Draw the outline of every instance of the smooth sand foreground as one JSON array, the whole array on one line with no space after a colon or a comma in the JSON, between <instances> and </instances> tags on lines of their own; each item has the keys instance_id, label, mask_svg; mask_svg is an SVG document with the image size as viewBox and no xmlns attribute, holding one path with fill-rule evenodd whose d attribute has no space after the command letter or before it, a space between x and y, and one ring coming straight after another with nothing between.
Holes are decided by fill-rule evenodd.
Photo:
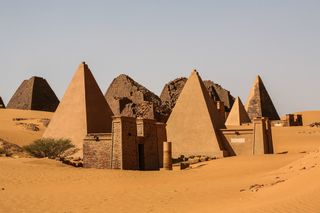
<instances>
[{"instance_id":1,"label":"smooth sand foreground","mask_svg":"<svg viewBox=\"0 0 320 213\"><path fill-rule=\"evenodd\" d=\"M0 158L0 212L214 212L317 212L320 208L320 184L319 180L320 174L320 156L318 152L309 154L286 154L245 157L232 157L193 165L194 169L186 170L144 172L134 171L106 170L75 168L67 166L55 161L46 159L22 159Z\"/></svg>"},{"instance_id":2,"label":"smooth sand foreground","mask_svg":"<svg viewBox=\"0 0 320 213\"><path fill-rule=\"evenodd\" d=\"M42 212L67 212L71 213L88 212L214 212L320 212L320 154L314 150L319 150L320 144L320 128L305 127L298 127L272 128L275 153L283 153L279 154L244 157L231 157L198 164L189 170L159 171L148 172L132 171L105 170L74 168L55 161L46 159L24 158L17 159L9 158L0 158L0 212ZM51 119L52 113L32 111L0 109L0 138L19 145L25 145L41 137L45 129L41 119ZM317 121L320 116L320 111L308 113L308 122ZM39 127L39 131L32 131L17 123L33 123ZM26 118L19 121L13 120L15 118Z\"/></svg>"}]
</instances>

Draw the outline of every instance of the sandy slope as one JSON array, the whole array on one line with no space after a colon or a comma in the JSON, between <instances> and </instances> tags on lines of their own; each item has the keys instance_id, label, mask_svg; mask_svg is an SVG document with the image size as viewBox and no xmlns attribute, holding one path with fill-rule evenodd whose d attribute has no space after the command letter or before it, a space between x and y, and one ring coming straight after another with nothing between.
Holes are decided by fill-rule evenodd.
<instances>
[{"instance_id":1,"label":"sandy slope","mask_svg":"<svg viewBox=\"0 0 320 213\"><path fill-rule=\"evenodd\" d=\"M170 212L297 212L320 212L320 156L319 152L307 153L316 150L320 147L320 128L300 127L291 128L273 128L274 147L276 152L289 152L285 154L265 155L258 156L226 158L194 165L193 169L182 171L175 169L175 171L146 172L132 171L103 170L75 168L67 166L55 161L46 159L24 159L0 158L0 212ZM0 110L0 138L22 145L41 137L44 127L39 120L43 118L50 118L53 113L13 110ZM30 118L20 122L33 123L39 125L40 131L31 131L16 123L12 118L22 118Z\"/></svg>"},{"instance_id":2,"label":"sandy slope","mask_svg":"<svg viewBox=\"0 0 320 213\"><path fill-rule=\"evenodd\" d=\"M320 128L303 126L304 127L276 127L272 128L272 130L274 150L275 153L286 152L293 153L297 153L305 151L312 151L319 148L320 146Z\"/></svg>"},{"instance_id":3,"label":"sandy slope","mask_svg":"<svg viewBox=\"0 0 320 213\"><path fill-rule=\"evenodd\" d=\"M53 113L49 112L35 111L26 110L4 109L0 109L0 138L15 144L22 146L28 144L37 139L41 137L45 129L40 119L50 119ZM27 124L32 123L38 126L39 131L34 131L26 129L23 123ZM13 121L17 118L22 118L28 120Z\"/></svg>"},{"instance_id":4,"label":"sandy slope","mask_svg":"<svg viewBox=\"0 0 320 213\"><path fill-rule=\"evenodd\" d=\"M0 158L0 176L0 192L0 212L150 212L282 212L315 212L320 209L320 183L318 179L320 172L320 160L319 153L307 154L267 155L263 156L227 158L195 165L193 169L182 171L176 170L172 172L165 171L155 172L124 171L85 169L78 169L66 166L52 160L40 159L20 159ZM264 184L264 186L250 189L254 184Z\"/></svg>"}]
</instances>

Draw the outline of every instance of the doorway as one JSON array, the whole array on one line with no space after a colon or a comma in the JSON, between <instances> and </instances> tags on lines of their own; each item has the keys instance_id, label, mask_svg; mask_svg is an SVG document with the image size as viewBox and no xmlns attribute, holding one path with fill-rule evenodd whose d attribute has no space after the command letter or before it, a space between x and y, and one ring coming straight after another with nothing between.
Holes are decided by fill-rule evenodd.
<instances>
[{"instance_id":1,"label":"doorway","mask_svg":"<svg viewBox=\"0 0 320 213\"><path fill-rule=\"evenodd\" d=\"M138 148L139 164L139 170L145 170L145 162L144 158L145 160L144 151L144 144L138 144Z\"/></svg>"}]
</instances>

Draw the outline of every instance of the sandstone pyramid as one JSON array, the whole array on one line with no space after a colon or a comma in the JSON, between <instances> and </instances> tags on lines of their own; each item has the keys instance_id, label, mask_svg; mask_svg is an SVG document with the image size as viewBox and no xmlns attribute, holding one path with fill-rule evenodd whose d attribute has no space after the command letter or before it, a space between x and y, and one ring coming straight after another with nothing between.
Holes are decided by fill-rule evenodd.
<instances>
[{"instance_id":1,"label":"sandstone pyramid","mask_svg":"<svg viewBox=\"0 0 320 213\"><path fill-rule=\"evenodd\" d=\"M167 105L169 109L173 109L180 94L184 86L187 81L187 78L181 77L167 83L164 87L161 93L160 97L162 101L163 104ZM231 92L227 90L218 84L217 84L210 80L205 80L203 82L209 93L209 95L213 100L218 101L222 101L224 102L225 110L226 112L230 112L232 106L235 99L234 98L230 93Z\"/></svg>"},{"instance_id":2,"label":"sandstone pyramid","mask_svg":"<svg viewBox=\"0 0 320 213\"><path fill-rule=\"evenodd\" d=\"M197 71L193 71L184 87L172 112L167 122L167 133L168 141L172 142L173 150L173 157L178 157L181 155L189 156L194 155L219 156L223 156L223 145L220 138L219 129L224 127L224 124L220 121L218 112L213 101L209 96L208 92L201 79Z\"/></svg>"},{"instance_id":3,"label":"sandstone pyramid","mask_svg":"<svg viewBox=\"0 0 320 213\"><path fill-rule=\"evenodd\" d=\"M166 106L162 106L162 103L160 98L152 92L146 88L135 81L127 75L121 74L113 80L106 92L105 97L114 114L119 115L133 117L140 117L148 119L155 119L162 122L166 122L168 115L170 111Z\"/></svg>"},{"instance_id":4,"label":"sandstone pyramid","mask_svg":"<svg viewBox=\"0 0 320 213\"><path fill-rule=\"evenodd\" d=\"M0 108L5 108L5 105L1 97L0 98Z\"/></svg>"},{"instance_id":5,"label":"sandstone pyramid","mask_svg":"<svg viewBox=\"0 0 320 213\"><path fill-rule=\"evenodd\" d=\"M59 104L59 101L57 97L46 80L42 78L33 76L28 80L24 80L10 100L6 108L17 109L30 110L34 110L47 111L54 112Z\"/></svg>"},{"instance_id":6,"label":"sandstone pyramid","mask_svg":"<svg viewBox=\"0 0 320 213\"><path fill-rule=\"evenodd\" d=\"M251 123L251 121L248 115L240 98L238 97L237 97L230 112L225 124L227 126L239 126L246 123Z\"/></svg>"},{"instance_id":7,"label":"sandstone pyramid","mask_svg":"<svg viewBox=\"0 0 320 213\"><path fill-rule=\"evenodd\" d=\"M84 137L89 133L111 133L112 118L113 114L103 95L88 66L83 62L78 68L74 75L72 80L67 89L56 111L53 116L51 121L42 138L62 138L71 139L72 143L78 148L80 149L79 155L82 156L82 146Z\"/></svg>"},{"instance_id":8,"label":"sandstone pyramid","mask_svg":"<svg viewBox=\"0 0 320 213\"><path fill-rule=\"evenodd\" d=\"M280 118L266 89L260 77L261 76L257 76L251 91L248 98L246 106L246 110L248 114L250 119L252 120L256 117L266 117L270 119L271 120L280 120Z\"/></svg>"}]
</instances>

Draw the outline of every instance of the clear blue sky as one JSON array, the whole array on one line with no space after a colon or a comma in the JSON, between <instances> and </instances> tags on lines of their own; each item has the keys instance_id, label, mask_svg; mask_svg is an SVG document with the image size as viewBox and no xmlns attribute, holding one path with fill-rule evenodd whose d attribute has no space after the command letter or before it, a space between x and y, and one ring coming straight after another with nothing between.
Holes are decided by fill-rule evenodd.
<instances>
[{"instance_id":1,"label":"clear blue sky","mask_svg":"<svg viewBox=\"0 0 320 213\"><path fill-rule=\"evenodd\" d=\"M52 1L46 0L32 1L0 0L0 55L1 65L0 94L6 103L23 80L35 75L46 78L60 99L80 61L87 61L103 92L105 92L112 79L121 73L125 73L156 93L160 93L164 84L177 77L189 75L192 69L197 68L203 79L211 79L231 91L234 96L240 96L245 103L256 74L260 74L280 114L303 110L320 109L320 34L320 1L304 0L233 0L206 0L154 0L102 1L74 0Z\"/></svg>"}]
</instances>

